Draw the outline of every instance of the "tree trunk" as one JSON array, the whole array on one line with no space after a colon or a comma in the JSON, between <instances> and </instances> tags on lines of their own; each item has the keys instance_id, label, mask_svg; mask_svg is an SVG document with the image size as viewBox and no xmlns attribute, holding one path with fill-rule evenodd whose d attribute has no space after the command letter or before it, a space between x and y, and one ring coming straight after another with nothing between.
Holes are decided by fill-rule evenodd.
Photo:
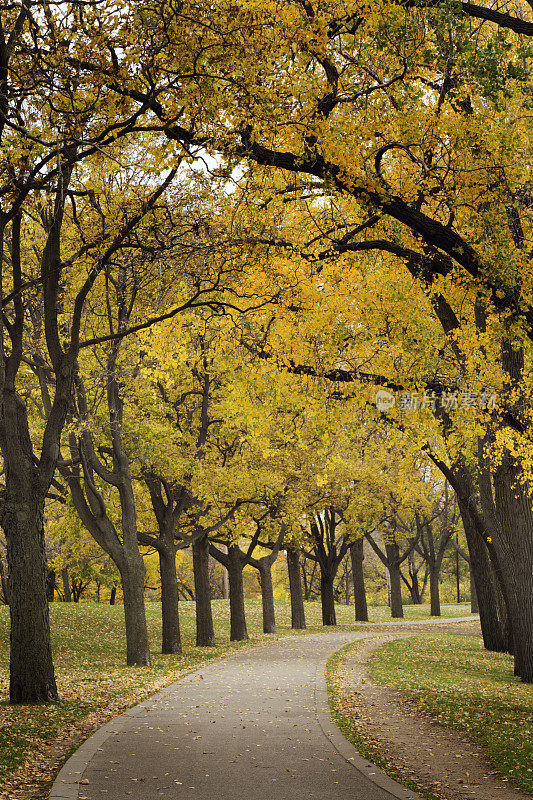
<instances>
[{"instance_id":1,"label":"tree trunk","mask_svg":"<svg viewBox=\"0 0 533 800\"><path fill-rule=\"evenodd\" d=\"M236 641L247 640L249 637L247 632L244 601L243 578L243 569L240 552L238 546L232 545L228 549L229 570L228 568L230 603L230 641Z\"/></svg>"},{"instance_id":2,"label":"tree trunk","mask_svg":"<svg viewBox=\"0 0 533 800\"><path fill-rule=\"evenodd\" d=\"M408 587L411 598L412 603L415 605L420 605L422 602L419 585L417 573L410 573L411 585Z\"/></svg>"},{"instance_id":3,"label":"tree trunk","mask_svg":"<svg viewBox=\"0 0 533 800\"><path fill-rule=\"evenodd\" d=\"M429 570L430 596L430 616L441 616L440 593L439 580L440 568L434 565L430 565Z\"/></svg>"},{"instance_id":4,"label":"tree trunk","mask_svg":"<svg viewBox=\"0 0 533 800\"><path fill-rule=\"evenodd\" d=\"M182 650L180 630L179 611L179 595L175 561L177 548L173 545L160 544L158 551L160 568L162 612L162 654L181 654Z\"/></svg>"},{"instance_id":5,"label":"tree trunk","mask_svg":"<svg viewBox=\"0 0 533 800\"><path fill-rule=\"evenodd\" d=\"M63 586L64 602L72 602L72 598L70 582L68 568L64 567L61 572Z\"/></svg>"},{"instance_id":6,"label":"tree trunk","mask_svg":"<svg viewBox=\"0 0 533 800\"><path fill-rule=\"evenodd\" d=\"M228 572L224 567L222 570L222 584L221 588L222 598L226 600L229 599L229 577ZM228 551L226 545L220 545L220 550L226 555Z\"/></svg>"},{"instance_id":7,"label":"tree trunk","mask_svg":"<svg viewBox=\"0 0 533 800\"><path fill-rule=\"evenodd\" d=\"M407 561L408 569L408 575L411 583L403 576L404 583L407 587L413 604L420 605L422 602L422 595L420 589L418 574L418 570L416 567L414 552L412 552L408 557Z\"/></svg>"},{"instance_id":8,"label":"tree trunk","mask_svg":"<svg viewBox=\"0 0 533 800\"><path fill-rule=\"evenodd\" d=\"M8 470L5 502L2 524L6 537L8 561L8 586L11 627L10 638L10 703L41 703L58 699L51 648L48 603L46 593L46 567L43 522L44 500L36 497L35 487L17 480L13 482Z\"/></svg>"},{"instance_id":9,"label":"tree trunk","mask_svg":"<svg viewBox=\"0 0 533 800\"><path fill-rule=\"evenodd\" d=\"M132 564L122 565L121 572L121 577L124 600L124 607L127 649L127 665L150 666L151 661L147 631L144 594L144 580L146 569L142 558L139 553L139 559L134 559Z\"/></svg>"},{"instance_id":10,"label":"tree trunk","mask_svg":"<svg viewBox=\"0 0 533 800\"><path fill-rule=\"evenodd\" d=\"M9 605L9 597L8 582L4 570L4 566L1 556L0 559L0 578L3 598L3 602L7 605Z\"/></svg>"},{"instance_id":11,"label":"tree trunk","mask_svg":"<svg viewBox=\"0 0 533 800\"><path fill-rule=\"evenodd\" d=\"M368 621L368 612L363 568L364 554L363 546L364 544L364 538L359 538L350 546L350 551L353 579L354 595L355 617L356 622Z\"/></svg>"},{"instance_id":12,"label":"tree trunk","mask_svg":"<svg viewBox=\"0 0 533 800\"><path fill-rule=\"evenodd\" d=\"M305 611L304 606L300 570L300 555L298 550L287 549L287 562L291 601L291 625L293 629L306 629Z\"/></svg>"},{"instance_id":13,"label":"tree trunk","mask_svg":"<svg viewBox=\"0 0 533 800\"><path fill-rule=\"evenodd\" d=\"M192 547L193 557L193 564L196 604L196 646L201 647L215 646L215 640L211 602L211 594L209 576L209 542L207 536L202 536L194 540Z\"/></svg>"},{"instance_id":14,"label":"tree trunk","mask_svg":"<svg viewBox=\"0 0 533 800\"><path fill-rule=\"evenodd\" d=\"M521 542L518 548L518 564L513 571L516 583L515 593L516 599L516 608L512 623L512 633L514 660L514 671L524 682L533 683L533 548L529 542Z\"/></svg>"},{"instance_id":15,"label":"tree trunk","mask_svg":"<svg viewBox=\"0 0 533 800\"><path fill-rule=\"evenodd\" d=\"M269 634L276 634L275 610L272 579L272 566L268 559L264 558L259 560L260 568L259 567L261 582L262 605L263 625L263 632Z\"/></svg>"},{"instance_id":16,"label":"tree trunk","mask_svg":"<svg viewBox=\"0 0 533 800\"><path fill-rule=\"evenodd\" d=\"M490 560L493 583L495 592L498 618L501 626L504 651L512 655L514 653L513 644L513 631L512 616L509 609L509 603L506 592L507 591L503 577L502 571L497 564L497 558L493 550L490 554Z\"/></svg>"},{"instance_id":17,"label":"tree trunk","mask_svg":"<svg viewBox=\"0 0 533 800\"><path fill-rule=\"evenodd\" d=\"M479 606L477 596L476 588L472 570L470 564L470 591L471 613L474 614L479 614Z\"/></svg>"},{"instance_id":18,"label":"tree trunk","mask_svg":"<svg viewBox=\"0 0 533 800\"><path fill-rule=\"evenodd\" d=\"M508 452L504 452L501 462L494 472L495 505L500 529L498 535L493 540L503 581L513 634L513 648L515 663L515 672L524 682L533 683L533 511L528 487L520 481L520 467Z\"/></svg>"},{"instance_id":19,"label":"tree trunk","mask_svg":"<svg viewBox=\"0 0 533 800\"><path fill-rule=\"evenodd\" d=\"M115 605L116 599L117 586L113 584L111 591L109 604L111 605Z\"/></svg>"},{"instance_id":20,"label":"tree trunk","mask_svg":"<svg viewBox=\"0 0 533 800\"><path fill-rule=\"evenodd\" d=\"M470 570L474 580L474 584L479 607L480 621L484 645L487 650L494 652L508 652L508 646L499 613L495 582L487 548L480 534L476 529L467 507L460 498L458 502L466 537L470 560Z\"/></svg>"},{"instance_id":21,"label":"tree trunk","mask_svg":"<svg viewBox=\"0 0 533 800\"><path fill-rule=\"evenodd\" d=\"M46 581L46 589L47 599L49 602L53 602L55 597L56 581L56 574L54 570L47 570Z\"/></svg>"},{"instance_id":22,"label":"tree trunk","mask_svg":"<svg viewBox=\"0 0 533 800\"><path fill-rule=\"evenodd\" d=\"M393 544L386 544L386 551L390 582L390 605L392 618L403 618L404 614L403 609L401 591L401 579L399 563L399 546L394 542Z\"/></svg>"},{"instance_id":23,"label":"tree trunk","mask_svg":"<svg viewBox=\"0 0 533 800\"><path fill-rule=\"evenodd\" d=\"M321 573L321 592L322 614L322 624L325 626L336 626L336 616L334 594L334 576L323 571Z\"/></svg>"}]
</instances>

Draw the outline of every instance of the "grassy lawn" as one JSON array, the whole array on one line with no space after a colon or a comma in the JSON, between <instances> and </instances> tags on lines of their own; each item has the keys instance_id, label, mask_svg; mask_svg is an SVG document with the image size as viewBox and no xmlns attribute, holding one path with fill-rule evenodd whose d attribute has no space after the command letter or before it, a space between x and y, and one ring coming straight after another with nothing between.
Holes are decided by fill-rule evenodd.
<instances>
[{"instance_id":1,"label":"grassy lawn","mask_svg":"<svg viewBox=\"0 0 533 800\"><path fill-rule=\"evenodd\" d=\"M480 637L465 637L458 635L430 635L391 642L376 653L371 666L372 675L377 682L401 689L416 699L422 710L435 715L442 724L468 733L481 747L492 763L518 786L533 794L533 688L518 681L513 674L512 660L508 655L485 652Z\"/></svg>"},{"instance_id":2,"label":"grassy lawn","mask_svg":"<svg viewBox=\"0 0 533 800\"><path fill-rule=\"evenodd\" d=\"M125 642L122 607L91 603L72 604L52 603L50 607L56 675L61 698L59 703L47 706L12 707L7 704L9 643L8 608L0 607L0 786L8 787L9 778L31 753L42 751L51 742L65 737L74 724L83 720L93 725L120 712L190 670L207 661L247 645L229 642L229 610L227 601L214 601L213 605L218 646L214 648L198 648L194 647L195 629L194 603L181 602L180 611L184 651L182 656L163 656L160 652L161 623L159 603L148 603L147 610L153 665L150 669L125 667ZM261 600L247 600L248 631L253 641L271 638L262 634ZM277 607L278 631L282 634L290 633L290 603L279 603ZM310 632L320 631L320 603L307 603L306 612ZM339 605L337 609L339 626L354 628L354 607ZM406 619L414 620L428 618L428 607L405 606ZM389 609L370 608L371 622L385 622L390 620ZM468 614L468 606L444 606L442 615L459 616Z\"/></svg>"}]
</instances>

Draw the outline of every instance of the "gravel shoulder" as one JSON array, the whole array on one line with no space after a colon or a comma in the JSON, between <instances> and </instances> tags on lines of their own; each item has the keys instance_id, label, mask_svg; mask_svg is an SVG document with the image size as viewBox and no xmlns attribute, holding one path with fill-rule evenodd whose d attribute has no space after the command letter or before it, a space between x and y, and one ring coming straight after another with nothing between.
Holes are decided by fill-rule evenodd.
<instances>
[{"instance_id":1,"label":"gravel shoulder","mask_svg":"<svg viewBox=\"0 0 533 800\"><path fill-rule=\"evenodd\" d=\"M459 732L444 727L430 717L422 714L414 701L397 690L374 683L369 672L369 664L374 653L387 642L400 638L427 632L427 626L413 625L394 631L380 632L378 636L351 649L339 660L334 678L338 710L347 718L357 731L373 744L388 763L392 764L397 772L414 781L419 786L446 800L463 800L474 797L478 800L531 800L531 795L513 787L510 781L496 772L480 753L478 747ZM439 633L479 634L479 624L465 622L439 626Z\"/></svg>"}]
</instances>

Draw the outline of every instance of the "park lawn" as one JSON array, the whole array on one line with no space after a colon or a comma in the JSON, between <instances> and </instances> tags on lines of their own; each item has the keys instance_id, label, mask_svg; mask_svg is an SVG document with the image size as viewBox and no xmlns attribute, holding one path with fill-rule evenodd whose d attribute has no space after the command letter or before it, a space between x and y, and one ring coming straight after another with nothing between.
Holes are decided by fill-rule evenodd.
<instances>
[{"instance_id":1,"label":"park lawn","mask_svg":"<svg viewBox=\"0 0 533 800\"><path fill-rule=\"evenodd\" d=\"M229 642L229 614L228 601L213 601L213 612L218 646L214 648L198 648L194 647L195 631L195 604L183 601L180 605L183 653L180 657L160 654L161 624L161 603L147 603L147 614L153 664L150 668L125 667L125 639L122 607L93 603L68 604L55 602L50 605L52 636L57 681L61 699L59 703L39 706L11 706L7 703L8 689L9 628L7 607L0 608L0 785L9 793L9 781L29 756L45 752L50 744L67 737L75 724L81 721L91 727L121 712L179 677L185 672L247 644ZM252 641L271 638L262 633L261 600L246 600L248 630ZM321 614L319 602L306 603L308 633L321 630ZM290 603L277 603L278 632L282 635L290 633ZM339 626L355 629L353 606L337 605ZM406 619L428 619L428 607L405 606ZM370 608L371 622L385 622L391 619L388 608ZM442 612L447 616L468 615L467 605L445 607ZM42 760L34 762L33 773L42 771L43 781L49 781L51 776Z\"/></svg>"},{"instance_id":2,"label":"park lawn","mask_svg":"<svg viewBox=\"0 0 533 800\"><path fill-rule=\"evenodd\" d=\"M495 767L521 788L533 794L533 686L522 683L514 677L512 658L506 654L492 653L484 650L481 637L454 635L425 635L391 642L376 652L371 664L371 674L376 682L399 689L416 699L421 710L435 716L441 724L465 732L480 745L485 754Z\"/></svg>"}]
</instances>

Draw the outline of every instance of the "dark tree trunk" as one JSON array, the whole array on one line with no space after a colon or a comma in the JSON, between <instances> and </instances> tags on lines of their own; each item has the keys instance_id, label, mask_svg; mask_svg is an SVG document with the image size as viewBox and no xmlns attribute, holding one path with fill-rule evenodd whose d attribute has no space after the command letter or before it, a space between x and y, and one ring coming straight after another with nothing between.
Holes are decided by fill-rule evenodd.
<instances>
[{"instance_id":1,"label":"dark tree trunk","mask_svg":"<svg viewBox=\"0 0 533 800\"><path fill-rule=\"evenodd\" d=\"M306 629L305 611L304 607L300 569L300 555L298 550L287 549L287 561L290 591L291 601L291 625L293 629Z\"/></svg>"},{"instance_id":2,"label":"dark tree trunk","mask_svg":"<svg viewBox=\"0 0 533 800\"><path fill-rule=\"evenodd\" d=\"M75 603L79 603L80 598L83 590L83 583L80 579L80 581L72 580L72 593L73 599Z\"/></svg>"},{"instance_id":3,"label":"dark tree trunk","mask_svg":"<svg viewBox=\"0 0 533 800\"><path fill-rule=\"evenodd\" d=\"M229 565L228 574L229 578L230 608L230 641L236 641L247 640L249 637L247 632L245 612L243 582L243 566L239 549L237 545L228 546L228 561Z\"/></svg>"},{"instance_id":4,"label":"dark tree trunk","mask_svg":"<svg viewBox=\"0 0 533 800\"><path fill-rule=\"evenodd\" d=\"M350 552L353 578L355 616L357 622L368 621L368 612L364 576L363 562L364 560L364 539L360 538L351 545Z\"/></svg>"},{"instance_id":5,"label":"dark tree trunk","mask_svg":"<svg viewBox=\"0 0 533 800\"><path fill-rule=\"evenodd\" d=\"M47 599L50 603L54 601L56 585L56 574L54 570L47 570L46 581L46 589Z\"/></svg>"},{"instance_id":6,"label":"dark tree trunk","mask_svg":"<svg viewBox=\"0 0 533 800\"><path fill-rule=\"evenodd\" d=\"M321 593L322 615L322 624L326 626L336 626L336 617L334 593L334 575L328 574L323 571L321 573Z\"/></svg>"},{"instance_id":7,"label":"dark tree trunk","mask_svg":"<svg viewBox=\"0 0 533 800\"><path fill-rule=\"evenodd\" d=\"M345 565L344 577L345 597L345 605L350 606L350 585L349 568L347 562Z\"/></svg>"},{"instance_id":8,"label":"dark tree trunk","mask_svg":"<svg viewBox=\"0 0 533 800\"><path fill-rule=\"evenodd\" d=\"M390 605L392 618L403 618L404 614L403 609L401 591L401 579L399 563L399 546L394 542L393 544L386 544L386 551L390 581Z\"/></svg>"},{"instance_id":9,"label":"dark tree trunk","mask_svg":"<svg viewBox=\"0 0 533 800\"><path fill-rule=\"evenodd\" d=\"M144 595L144 580L146 569L140 553L138 558L133 557L133 563L121 567L121 577L124 600L124 607L127 650L127 665L150 666L151 662L147 630Z\"/></svg>"},{"instance_id":10,"label":"dark tree trunk","mask_svg":"<svg viewBox=\"0 0 533 800\"><path fill-rule=\"evenodd\" d=\"M304 598L305 602L311 600L311 596L314 592L314 585L315 577L317 569L317 562L313 560L312 563L312 567L310 575L307 574L306 564L309 560L304 556L302 567L303 584Z\"/></svg>"},{"instance_id":11,"label":"dark tree trunk","mask_svg":"<svg viewBox=\"0 0 533 800\"><path fill-rule=\"evenodd\" d=\"M9 597L8 582L4 570L4 565L2 560L0 556L0 578L3 598L3 602L7 605L9 605Z\"/></svg>"},{"instance_id":12,"label":"dark tree trunk","mask_svg":"<svg viewBox=\"0 0 533 800\"><path fill-rule=\"evenodd\" d=\"M41 703L58 699L50 641L49 615L46 591L46 569L43 522L44 498L39 498L35 488L29 479L26 485L20 480L13 481L8 470L5 502L2 523L7 542L11 630L10 635L10 702L15 703Z\"/></svg>"},{"instance_id":13,"label":"dark tree trunk","mask_svg":"<svg viewBox=\"0 0 533 800\"><path fill-rule=\"evenodd\" d=\"M471 614L479 614L479 607L475 583L471 567L469 564L470 570L470 592Z\"/></svg>"},{"instance_id":14,"label":"dark tree trunk","mask_svg":"<svg viewBox=\"0 0 533 800\"><path fill-rule=\"evenodd\" d=\"M175 561L177 548L169 544L165 546L161 542L158 549L161 583L162 619L162 654L180 654L182 651L179 615L179 595Z\"/></svg>"},{"instance_id":15,"label":"dark tree trunk","mask_svg":"<svg viewBox=\"0 0 533 800\"><path fill-rule=\"evenodd\" d=\"M439 581L440 569L437 565L430 565L429 570L430 596L430 616L441 616L440 593Z\"/></svg>"},{"instance_id":16,"label":"dark tree trunk","mask_svg":"<svg viewBox=\"0 0 533 800\"><path fill-rule=\"evenodd\" d=\"M111 589L109 605L114 605L116 601L116 597L117 587L115 584Z\"/></svg>"},{"instance_id":17,"label":"dark tree trunk","mask_svg":"<svg viewBox=\"0 0 533 800\"><path fill-rule=\"evenodd\" d=\"M412 603L418 605L422 603L422 592L420 588L419 577L419 571L416 566L414 552L411 552L407 559L408 575L409 579L407 579L401 570L401 577L409 592Z\"/></svg>"},{"instance_id":18,"label":"dark tree trunk","mask_svg":"<svg viewBox=\"0 0 533 800\"><path fill-rule=\"evenodd\" d=\"M494 550L490 555L490 559L493 583L495 591L498 619L501 627L504 647L504 651L510 654L514 654L513 643L513 630L512 619L509 607L509 601L507 597L507 591L501 568L497 565L497 558Z\"/></svg>"},{"instance_id":19,"label":"dark tree trunk","mask_svg":"<svg viewBox=\"0 0 533 800\"><path fill-rule=\"evenodd\" d=\"M227 569L223 567L222 572L221 591L222 599L229 600L229 577ZM222 553L227 554L227 547L224 545L220 545L220 549Z\"/></svg>"},{"instance_id":20,"label":"dark tree trunk","mask_svg":"<svg viewBox=\"0 0 533 800\"><path fill-rule=\"evenodd\" d=\"M524 486L520 480L520 468L509 453L505 452L501 462L494 472L495 504L499 525L499 535L493 538L503 582L513 635L513 648L515 664L515 674L528 683L533 683L533 512L528 485Z\"/></svg>"},{"instance_id":21,"label":"dark tree trunk","mask_svg":"<svg viewBox=\"0 0 533 800\"><path fill-rule=\"evenodd\" d=\"M411 580L411 585L408 587L413 604L418 605L422 604L422 599L419 586L418 575L415 571L410 574Z\"/></svg>"},{"instance_id":22,"label":"dark tree trunk","mask_svg":"<svg viewBox=\"0 0 533 800\"><path fill-rule=\"evenodd\" d=\"M486 545L476 528L466 505L460 497L459 505L467 542L470 560L470 570L473 577L479 609L481 627L484 645L487 650L495 652L508 652L508 645L498 611L496 588L493 577L493 573Z\"/></svg>"},{"instance_id":23,"label":"dark tree trunk","mask_svg":"<svg viewBox=\"0 0 533 800\"><path fill-rule=\"evenodd\" d=\"M261 583L262 604L263 626L263 632L269 634L276 634L275 610L272 579L271 564L268 558L263 558L259 560L260 567L259 568Z\"/></svg>"},{"instance_id":24,"label":"dark tree trunk","mask_svg":"<svg viewBox=\"0 0 533 800\"><path fill-rule=\"evenodd\" d=\"M68 568L64 567L61 572L63 586L64 602L72 602L72 598L70 582Z\"/></svg>"},{"instance_id":25,"label":"dark tree trunk","mask_svg":"<svg viewBox=\"0 0 533 800\"><path fill-rule=\"evenodd\" d=\"M209 577L209 542L207 536L202 536L194 540L192 547L194 578L196 601L196 646L201 647L215 646L215 640L211 602L211 593Z\"/></svg>"}]
</instances>

